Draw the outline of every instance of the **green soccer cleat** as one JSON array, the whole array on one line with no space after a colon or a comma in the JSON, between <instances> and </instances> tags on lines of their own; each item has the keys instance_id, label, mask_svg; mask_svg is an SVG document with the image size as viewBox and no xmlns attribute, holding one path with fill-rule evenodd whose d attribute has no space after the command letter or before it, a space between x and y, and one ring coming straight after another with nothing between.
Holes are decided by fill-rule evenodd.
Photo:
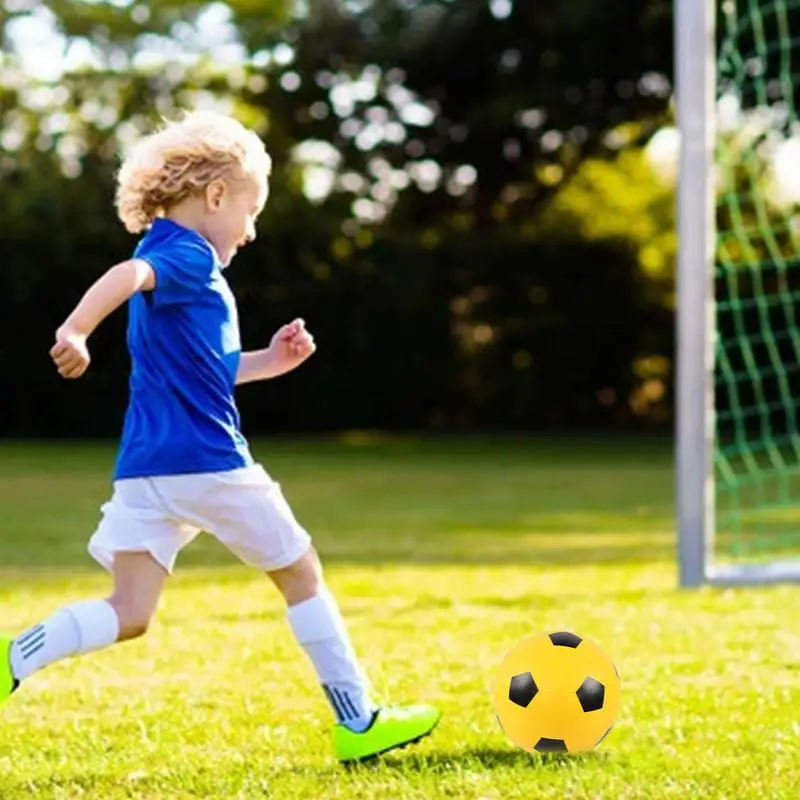
<instances>
[{"instance_id":1,"label":"green soccer cleat","mask_svg":"<svg viewBox=\"0 0 800 800\"><path fill-rule=\"evenodd\" d=\"M11 668L10 653L12 640L5 637L0 637L0 703L8 698L14 690L18 687L19 683L14 676Z\"/></svg>"},{"instance_id":2,"label":"green soccer cleat","mask_svg":"<svg viewBox=\"0 0 800 800\"><path fill-rule=\"evenodd\" d=\"M382 708L376 712L370 727L362 732L355 732L342 724L337 724L334 729L334 745L339 762L352 762L370 759L396 748L401 748L413 743L430 734L439 721L441 714L439 710L431 706L420 705L403 708Z\"/></svg>"}]
</instances>

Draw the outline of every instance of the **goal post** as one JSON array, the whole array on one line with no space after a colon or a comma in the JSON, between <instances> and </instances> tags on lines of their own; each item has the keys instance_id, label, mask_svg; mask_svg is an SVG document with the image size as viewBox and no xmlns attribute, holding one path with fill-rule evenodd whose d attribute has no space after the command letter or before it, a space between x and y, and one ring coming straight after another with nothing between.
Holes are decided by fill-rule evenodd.
<instances>
[{"instance_id":1,"label":"goal post","mask_svg":"<svg viewBox=\"0 0 800 800\"><path fill-rule=\"evenodd\" d=\"M697 586L706 581L713 559L714 504L713 449L714 298L713 273L715 231L713 175L715 129L714 113L716 80L715 0L675 0L675 72L676 110L680 135L680 151L677 191L677 217L678 239L677 264L676 465L676 489L680 582L682 586Z\"/></svg>"},{"instance_id":2,"label":"goal post","mask_svg":"<svg viewBox=\"0 0 800 800\"><path fill-rule=\"evenodd\" d=\"M677 207L678 244L676 338L676 487L679 581L684 588L710 584L743 585L800 580L800 115L800 0L675 0L676 94L680 149Z\"/></svg>"}]
</instances>

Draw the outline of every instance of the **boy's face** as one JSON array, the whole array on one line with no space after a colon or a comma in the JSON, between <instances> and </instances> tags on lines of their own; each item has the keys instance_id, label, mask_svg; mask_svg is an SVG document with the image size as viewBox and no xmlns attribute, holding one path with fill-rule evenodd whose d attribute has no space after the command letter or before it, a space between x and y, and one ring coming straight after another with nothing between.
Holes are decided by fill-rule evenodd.
<instances>
[{"instance_id":1,"label":"boy's face","mask_svg":"<svg viewBox=\"0 0 800 800\"><path fill-rule=\"evenodd\" d=\"M206 193L206 209L208 214L204 227L204 233L216 251L223 266L227 267L240 247L254 240L256 236L255 224L266 203L268 195L268 184L265 176L258 177L249 175L241 179L233 181L216 181L209 186Z\"/></svg>"}]
</instances>

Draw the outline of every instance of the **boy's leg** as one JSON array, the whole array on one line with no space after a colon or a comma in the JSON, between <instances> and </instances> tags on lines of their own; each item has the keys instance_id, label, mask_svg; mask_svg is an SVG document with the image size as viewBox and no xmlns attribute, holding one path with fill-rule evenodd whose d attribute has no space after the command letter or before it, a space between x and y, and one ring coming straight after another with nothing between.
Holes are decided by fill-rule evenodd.
<instances>
[{"instance_id":1,"label":"boy's leg","mask_svg":"<svg viewBox=\"0 0 800 800\"><path fill-rule=\"evenodd\" d=\"M324 582L321 565L315 550L311 545L305 555L287 567L267 573L283 596L287 606L287 617L293 633L314 666L325 694L339 722L356 731L364 730L371 724L376 708L370 696L369 683L359 663L337 603Z\"/></svg>"},{"instance_id":2,"label":"boy's leg","mask_svg":"<svg viewBox=\"0 0 800 800\"><path fill-rule=\"evenodd\" d=\"M334 732L334 745L339 759L344 762L364 760L417 741L430 733L439 721L439 709L425 705L403 708L377 707L372 703L369 684L361 669L338 606L323 580L321 567L315 551L312 547L305 555L288 567L268 573L286 600L288 619L296 638L312 662L328 699L338 719Z\"/></svg>"},{"instance_id":3,"label":"boy's leg","mask_svg":"<svg viewBox=\"0 0 800 800\"><path fill-rule=\"evenodd\" d=\"M309 535L296 520L277 483L272 480L260 466L204 477L197 484L176 480L158 482L161 493L173 502L176 512L209 531L245 563L268 574L284 597L288 608L288 617L291 628L316 670L326 696L339 722L355 730L363 730L372 723L375 707L370 698L368 684L359 665L336 602L324 584L321 567Z\"/></svg>"},{"instance_id":4,"label":"boy's leg","mask_svg":"<svg viewBox=\"0 0 800 800\"><path fill-rule=\"evenodd\" d=\"M114 609L119 621L119 630L118 641L124 641L139 637L145 634L156 612L169 572L148 552L116 552L114 558L112 570L114 581L114 589L107 601Z\"/></svg>"},{"instance_id":5,"label":"boy's leg","mask_svg":"<svg viewBox=\"0 0 800 800\"><path fill-rule=\"evenodd\" d=\"M0 641L0 648L7 656L0 659L0 701L8 696L19 683L50 664L69 657L102 649L114 643L142 635L156 610L167 572L148 552L121 552L115 554L112 569L114 584L113 592L108 598L81 602L66 606L12 640Z\"/></svg>"},{"instance_id":6,"label":"boy's leg","mask_svg":"<svg viewBox=\"0 0 800 800\"><path fill-rule=\"evenodd\" d=\"M192 503L192 517L187 502L179 515L208 530L245 563L267 573L281 592L287 604L287 616L294 635L310 659L337 719L334 736L338 756L342 761L359 760L414 741L429 733L439 720L439 711L427 705L404 709L376 708L337 604L325 584L321 567L309 535L295 518L278 485L259 466L205 477L208 482L206 493L198 493L197 486L186 487L186 498L207 497L205 504ZM175 502L181 497L180 482L173 482L170 497Z\"/></svg>"}]
</instances>

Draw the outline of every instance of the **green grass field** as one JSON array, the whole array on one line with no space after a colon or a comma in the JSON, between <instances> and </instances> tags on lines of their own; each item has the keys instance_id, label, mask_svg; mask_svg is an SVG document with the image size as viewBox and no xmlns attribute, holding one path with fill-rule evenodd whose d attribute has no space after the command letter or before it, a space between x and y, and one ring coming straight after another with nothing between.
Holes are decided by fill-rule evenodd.
<instances>
[{"instance_id":1,"label":"green grass field","mask_svg":"<svg viewBox=\"0 0 800 800\"><path fill-rule=\"evenodd\" d=\"M329 736L331 716L308 663L290 635L278 595L267 579L239 565L207 536L183 554L149 636L90 656L61 663L34 676L0 711L0 798L170 798L386 798L392 800L459 798L610 800L797 798L799 793L800 630L795 588L678 591L674 558L672 457L669 445L601 439L584 442L526 439L427 442L411 438L388 441L261 442L256 453L282 485L299 518L312 532L360 653L378 691L397 701L432 701L445 710L434 737L371 765L345 771L333 760ZM84 552L108 489L114 448L98 445L0 445L0 626L12 633L68 602L105 593L108 579ZM488 685L503 654L526 635L550 629L570 629L599 641L616 661L623 678L623 707L617 727L596 752L585 756L546 758L516 750L500 731L489 703Z\"/></svg>"}]
</instances>

